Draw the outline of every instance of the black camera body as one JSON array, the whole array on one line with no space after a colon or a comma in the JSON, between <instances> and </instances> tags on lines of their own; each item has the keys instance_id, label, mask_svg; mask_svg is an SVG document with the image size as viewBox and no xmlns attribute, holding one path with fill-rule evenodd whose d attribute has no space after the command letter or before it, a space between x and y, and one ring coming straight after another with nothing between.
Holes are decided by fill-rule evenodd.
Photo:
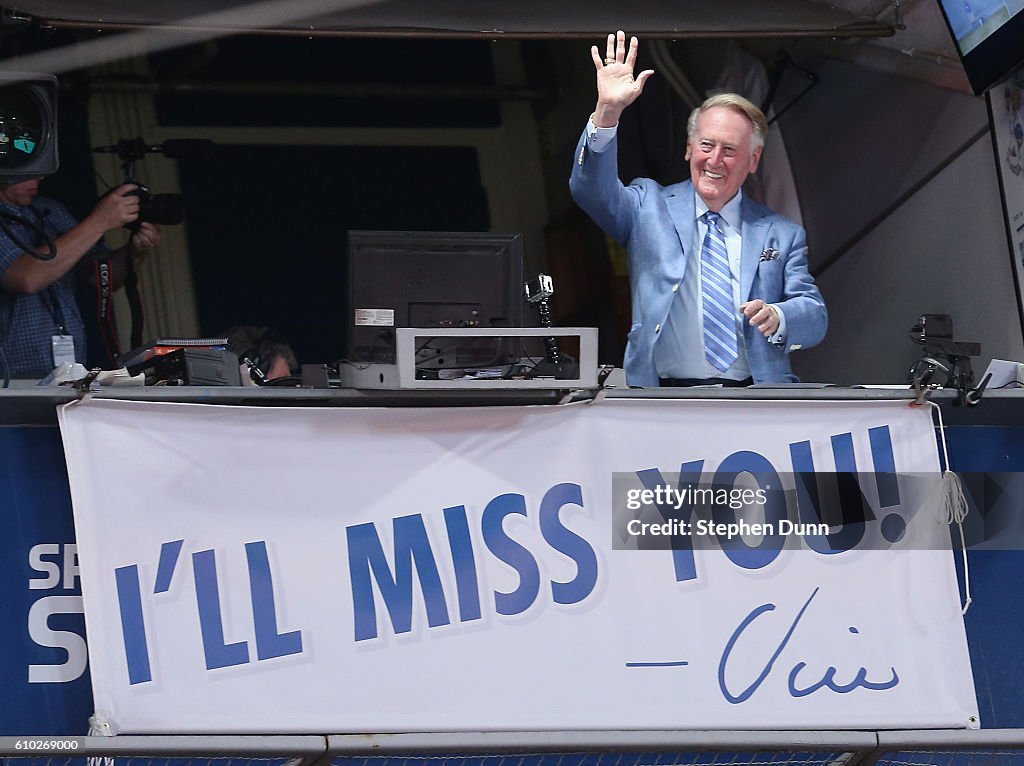
<instances>
[{"instance_id":1,"label":"black camera body","mask_svg":"<svg viewBox=\"0 0 1024 766\"><path fill-rule=\"evenodd\" d=\"M135 224L146 222L162 225L177 225L182 223L184 219L184 199L181 194L170 193L152 194L146 186L132 179L126 179L124 183L132 183L136 185L137 189L129 193L138 196L140 205L139 210L139 216L136 220Z\"/></svg>"},{"instance_id":2,"label":"black camera body","mask_svg":"<svg viewBox=\"0 0 1024 766\"><path fill-rule=\"evenodd\" d=\"M950 315L942 314L923 314L911 329L910 336L913 341L924 346L926 354L943 355L962 358L979 356L981 352L980 344L973 342L963 342L953 340L953 321Z\"/></svg>"},{"instance_id":3,"label":"black camera body","mask_svg":"<svg viewBox=\"0 0 1024 766\"><path fill-rule=\"evenodd\" d=\"M139 196L140 208L139 218L127 228L136 229L143 222L149 222L161 225L176 225L182 223L184 216L184 199L180 194L170 193L154 194L144 185L134 179L134 164L147 154L160 153L170 159L180 159L184 157L206 157L213 153L214 142L203 139L168 139L161 144L149 145L140 137L132 139L120 139L116 145L97 147L92 150L97 153L115 153L121 161L124 173L123 183L136 185L137 189L130 193Z\"/></svg>"}]
</instances>

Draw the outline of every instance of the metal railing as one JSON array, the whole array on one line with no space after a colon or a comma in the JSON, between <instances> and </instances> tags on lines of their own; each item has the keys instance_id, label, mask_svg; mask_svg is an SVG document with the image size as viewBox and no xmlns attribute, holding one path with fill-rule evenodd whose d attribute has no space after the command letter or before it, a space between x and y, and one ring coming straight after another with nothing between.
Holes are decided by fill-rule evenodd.
<instances>
[{"instance_id":1,"label":"metal railing","mask_svg":"<svg viewBox=\"0 0 1024 766\"><path fill-rule=\"evenodd\" d=\"M1024 729L997 730L854 731L593 731L418 733L267 736L204 735L88 737L0 737L1 766L680 766L714 764L741 766L769 764L857 766L1024 766Z\"/></svg>"}]
</instances>

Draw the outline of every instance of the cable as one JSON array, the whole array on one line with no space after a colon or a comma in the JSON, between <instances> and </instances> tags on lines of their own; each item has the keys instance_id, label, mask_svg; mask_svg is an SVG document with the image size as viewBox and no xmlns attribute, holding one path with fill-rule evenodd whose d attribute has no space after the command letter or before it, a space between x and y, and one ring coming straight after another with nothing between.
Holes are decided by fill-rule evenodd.
<instances>
[{"instance_id":1,"label":"cable","mask_svg":"<svg viewBox=\"0 0 1024 766\"><path fill-rule=\"evenodd\" d=\"M346 359L340 359L335 363L339 365L343 364L354 368L358 370L364 370L368 369L371 365L371 363L354 361Z\"/></svg>"},{"instance_id":2,"label":"cable","mask_svg":"<svg viewBox=\"0 0 1024 766\"><path fill-rule=\"evenodd\" d=\"M55 242L46 232L42 226L19 215L2 210L0 210L0 230L19 248L24 252L40 260L47 261L56 257L57 253ZM35 232L46 246L46 252L37 252L34 245L26 245L10 227L11 223L18 224Z\"/></svg>"},{"instance_id":3,"label":"cable","mask_svg":"<svg viewBox=\"0 0 1024 766\"><path fill-rule=\"evenodd\" d=\"M447 350L432 349L430 344L450 336L431 336L421 345L415 349L414 357L425 351L436 351L433 355L424 359L416 359L416 369L421 370L422 366L453 353L457 356L460 349L463 353L479 351L479 345L494 343L495 347L491 358L485 362L478 362L470 364L463 364L455 363L441 367L433 368L438 370L445 369L481 369L498 365L502 360L501 344L500 340L488 337L478 338L467 337L463 339L455 336L456 342L451 343Z\"/></svg>"},{"instance_id":4,"label":"cable","mask_svg":"<svg viewBox=\"0 0 1024 766\"><path fill-rule=\"evenodd\" d=\"M290 375L278 378L268 379L263 385L267 387L288 387L286 386L296 387L302 385L302 378L299 376Z\"/></svg>"}]
</instances>

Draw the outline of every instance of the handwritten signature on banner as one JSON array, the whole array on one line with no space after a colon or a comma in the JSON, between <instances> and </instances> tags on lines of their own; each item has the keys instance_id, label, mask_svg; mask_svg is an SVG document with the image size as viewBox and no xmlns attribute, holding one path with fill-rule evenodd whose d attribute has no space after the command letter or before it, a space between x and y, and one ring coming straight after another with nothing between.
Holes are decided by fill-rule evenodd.
<instances>
[{"instance_id":1,"label":"handwritten signature on banner","mask_svg":"<svg viewBox=\"0 0 1024 766\"><path fill-rule=\"evenodd\" d=\"M799 610L767 661L763 665L757 678L738 694L732 692L726 679L729 669L729 661L737 644L749 626L762 615L775 610L777 605L770 603L762 604L749 612L730 636L720 658L718 669L718 682L720 691L726 700L734 704L740 704L751 698L773 671L776 663L797 631L799 625L812 602L821 590L816 587ZM821 678L808 686L798 687L798 678L807 666L805 661L797 661L792 667L788 679L788 693L795 698L805 697L823 689L828 689L838 694L847 694L859 688L875 691L885 691L899 685L899 677L895 667L890 667L891 677L884 681L872 681L867 678L868 670L862 666L856 672L852 681L844 684L836 682L837 667L829 666ZM677 667L690 665L686 660L660 662L627 662L625 666L633 668L666 667ZM856 627L847 628L852 633L860 633Z\"/></svg>"}]
</instances>

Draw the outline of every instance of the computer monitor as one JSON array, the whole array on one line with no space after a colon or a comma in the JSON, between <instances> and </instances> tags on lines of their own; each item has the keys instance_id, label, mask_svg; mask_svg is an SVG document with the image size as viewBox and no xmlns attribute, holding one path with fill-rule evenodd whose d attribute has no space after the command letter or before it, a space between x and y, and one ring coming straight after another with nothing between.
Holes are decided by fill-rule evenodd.
<instances>
[{"instance_id":1,"label":"computer monitor","mask_svg":"<svg viewBox=\"0 0 1024 766\"><path fill-rule=\"evenodd\" d=\"M1004 77L1024 60L1024 0L938 0L974 93L979 96Z\"/></svg>"},{"instance_id":2,"label":"computer monitor","mask_svg":"<svg viewBox=\"0 0 1024 766\"><path fill-rule=\"evenodd\" d=\"M395 328L522 327L523 305L523 247L521 234L464 232L349 231L346 250L348 295L345 361L354 364L395 364ZM497 366L517 361L518 349L506 340L485 338L453 344L450 338L417 349L417 368L436 369Z\"/></svg>"}]
</instances>

